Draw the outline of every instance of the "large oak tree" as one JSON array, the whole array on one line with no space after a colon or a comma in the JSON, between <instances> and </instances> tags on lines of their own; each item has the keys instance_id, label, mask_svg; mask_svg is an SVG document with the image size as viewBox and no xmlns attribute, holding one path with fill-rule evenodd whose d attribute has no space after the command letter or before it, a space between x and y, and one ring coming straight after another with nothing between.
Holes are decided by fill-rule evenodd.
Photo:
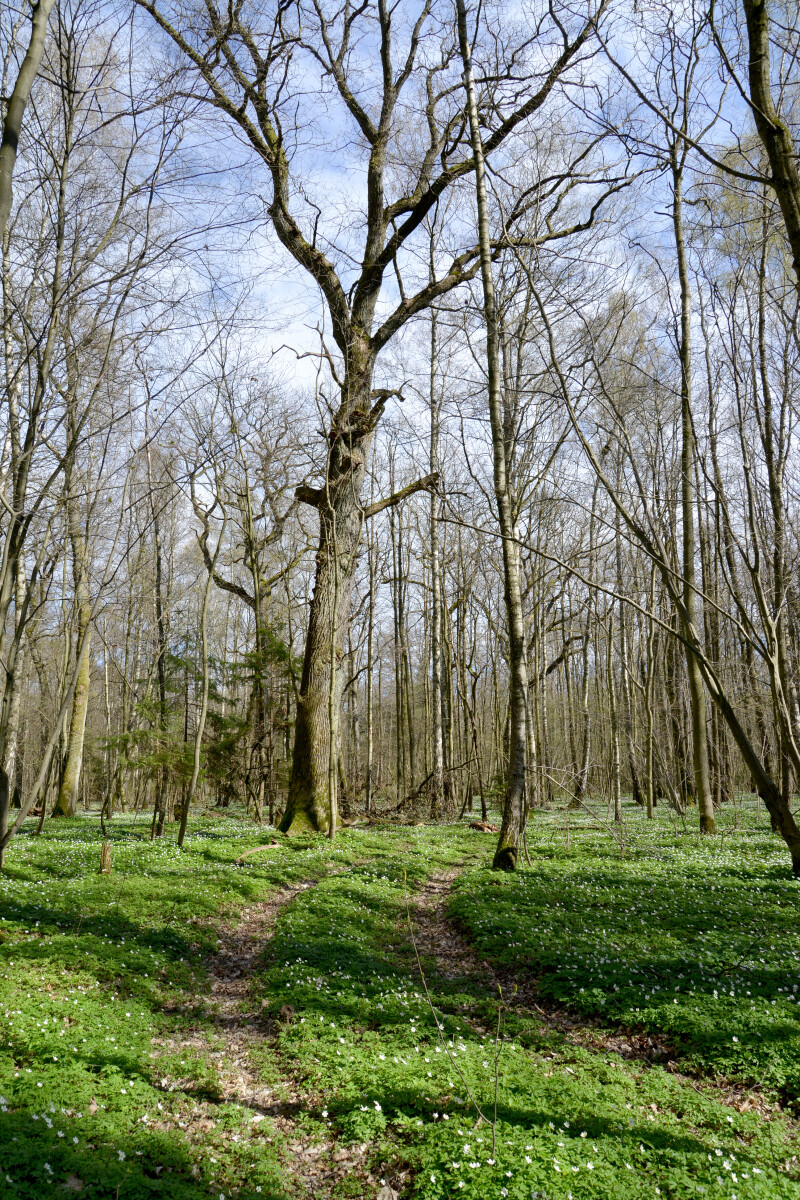
<instances>
[{"instance_id":1,"label":"large oak tree","mask_svg":"<svg viewBox=\"0 0 800 1200\"><path fill-rule=\"evenodd\" d=\"M473 219L464 223L461 244L455 232L448 257L441 257L433 277L414 269L415 237L443 194L475 171L461 83L454 10L448 0L423 0L416 9L383 0L336 4L287 0L264 4L137 0L181 53L177 85L222 112L265 166L269 181L268 218L282 246L313 280L323 297L334 345L322 349L337 391L325 432L328 447L321 486L302 485L297 496L319 511L319 538L297 713L292 774L283 828L331 831L336 819L331 773L341 688L336 667L342 655L356 557L365 520L413 489L364 507L362 487L377 424L394 389L374 387L377 357L409 320L477 273L479 260ZM476 70L485 161L498 156L542 107L568 72L577 72L604 7L591 4L581 17L551 4L528 14L518 28L499 18ZM523 193L507 224L508 231L553 183L540 179ZM332 179L346 177L346 195L332 195ZM430 477L415 486L434 486Z\"/></svg>"}]
</instances>

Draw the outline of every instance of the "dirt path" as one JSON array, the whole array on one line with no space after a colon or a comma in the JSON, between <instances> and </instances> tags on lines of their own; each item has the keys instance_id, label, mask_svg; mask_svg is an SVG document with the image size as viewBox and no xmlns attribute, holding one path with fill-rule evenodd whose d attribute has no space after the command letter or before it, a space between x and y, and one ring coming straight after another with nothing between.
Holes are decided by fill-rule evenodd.
<instances>
[{"instance_id":1,"label":"dirt path","mask_svg":"<svg viewBox=\"0 0 800 1200\"><path fill-rule=\"evenodd\" d=\"M459 868L431 877L411 900L410 906L417 951L422 959L433 959L440 975L450 979L471 979L479 982L496 999L500 987L509 1009L523 1013L544 1027L562 1034L569 1042L597 1052L614 1052L629 1060L638 1060L646 1065L661 1064L682 1082L699 1090L713 1089L721 1102L740 1111L756 1111L766 1118L779 1107L768 1102L759 1091L734 1082L714 1081L683 1073L672 1055L674 1051L665 1039L641 1031L627 1030L610 1031L588 1017L576 1019L568 1011L542 1001L534 979L522 972L496 972L479 954L456 923L448 918L446 911L448 897L460 872ZM494 1032L473 1017L465 1017L473 1029L485 1036Z\"/></svg>"},{"instance_id":2,"label":"dirt path","mask_svg":"<svg viewBox=\"0 0 800 1200\"><path fill-rule=\"evenodd\" d=\"M252 1112L233 1139L273 1143L276 1128L287 1142L292 1157L291 1184L293 1194L303 1198L321 1195L305 1176L330 1149L329 1145L307 1146L295 1137L295 1114L310 1099L295 1090L291 1081L281 1077L273 1083L264 1082L257 1060L265 1045L270 1043L274 1022L248 1003L251 982L259 960L271 938L279 913L301 893L317 885L320 880L313 879L282 888L266 900L243 909L238 924L222 924L219 929L220 949L207 963L209 989L208 1008L204 1026L162 1039L154 1039L153 1058L189 1052L200 1054L214 1066L216 1099L199 1094L191 1079L164 1077L160 1085L169 1092L180 1090L192 1096L191 1108L180 1116L151 1121L151 1129L179 1129L188 1141L204 1148L208 1134L218 1127L219 1103L238 1104Z\"/></svg>"},{"instance_id":3,"label":"dirt path","mask_svg":"<svg viewBox=\"0 0 800 1200\"><path fill-rule=\"evenodd\" d=\"M259 1013L249 1012L247 1003L251 981L258 961L271 937L279 913L301 893L318 884L316 879L284 887L268 899L243 911L241 920L236 926L224 925L220 931L221 948L208 964L211 992L212 1017L217 1035L223 1040L222 1048L212 1052L218 1071L220 1091L224 1099L244 1105L263 1115L277 1116L296 1102L296 1097L287 1095L286 1086L273 1087L264 1084L252 1061L251 1052L262 1044L269 1031Z\"/></svg>"},{"instance_id":4,"label":"dirt path","mask_svg":"<svg viewBox=\"0 0 800 1200\"><path fill-rule=\"evenodd\" d=\"M368 1164L373 1155L369 1145L340 1144L332 1134L312 1143L297 1115L323 1107L325 1096L314 1094L294 1076L291 1061L282 1061L274 1036L281 1023L295 1017L290 1001L278 1012L258 1008L251 995L250 986L283 908L321 880L314 879L295 884L244 910L238 923L220 927L220 950L208 961L209 992L205 1023L158 1043L157 1053L172 1055L193 1050L214 1064L218 1099L199 1093L189 1080L162 1079L165 1088L183 1090L193 1098L180 1115L165 1120L163 1128L179 1126L186 1139L197 1144L199 1155L210 1131L227 1140L282 1144L289 1193L298 1200L329 1200L346 1180L350 1189L357 1185L364 1200L393 1200L409 1181L406 1171L385 1170L393 1187L371 1173ZM476 1004L461 1016L478 1037L492 1036L479 997L496 997L501 986L507 1003L527 1019L563 1035L567 1041L597 1052L616 1051L626 1057L652 1062L651 1046L625 1033L610 1033L588 1020L573 1020L569 1013L540 1003L535 980L520 970L516 977L493 970L447 914L447 902L460 866L431 876L408 900L415 946L426 974L433 967L441 978L456 981L476 996ZM685 1076L670 1063L678 1079L698 1089L713 1088L720 1100L735 1107L757 1109L766 1116L770 1110L759 1093ZM220 1102L243 1106L242 1121L236 1132L226 1133L218 1123ZM262 1074L265 1051L273 1066ZM408 938L406 922L401 935Z\"/></svg>"},{"instance_id":5,"label":"dirt path","mask_svg":"<svg viewBox=\"0 0 800 1200\"><path fill-rule=\"evenodd\" d=\"M303 892L322 882L317 878L283 888L267 900L243 909L239 923L220 925L220 950L206 963L210 989L208 1010L212 1026L158 1041L156 1054L196 1051L214 1064L218 1100L197 1099L187 1120L153 1122L154 1128L180 1127L184 1136L199 1144L215 1126L219 1102L238 1104L254 1113L243 1124L239 1139L274 1141L270 1134L277 1131L290 1156L286 1177L292 1195L301 1200L327 1200L342 1180L357 1178L363 1181L363 1196L389 1200L394 1194L371 1175L365 1164L368 1145L339 1145L332 1138L310 1143L299 1127L297 1115L307 1109L323 1107L324 1098L298 1086L287 1068L272 1083L264 1081L258 1062L265 1047L272 1047L277 1026L295 1016L291 1004L287 1002L277 1014L255 1008L250 998L250 987L259 962L271 938L280 912ZM193 1091L191 1080L162 1079L164 1088ZM350 868L338 868L330 874L339 874Z\"/></svg>"},{"instance_id":6,"label":"dirt path","mask_svg":"<svg viewBox=\"0 0 800 1200\"><path fill-rule=\"evenodd\" d=\"M474 948L447 917L446 906L453 884L461 871L459 867L430 877L422 887L410 897L410 908L415 944L420 957L434 959L439 974L452 979L469 976L482 979L487 987L496 990L497 978L489 964L479 958Z\"/></svg>"}]
</instances>

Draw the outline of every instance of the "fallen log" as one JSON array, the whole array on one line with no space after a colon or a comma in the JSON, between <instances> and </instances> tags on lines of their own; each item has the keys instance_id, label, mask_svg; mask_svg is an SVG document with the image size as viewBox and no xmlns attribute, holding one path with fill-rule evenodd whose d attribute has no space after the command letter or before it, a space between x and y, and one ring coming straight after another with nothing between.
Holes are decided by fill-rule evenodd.
<instances>
[{"instance_id":1,"label":"fallen log","mask_svg":"<svg viewBox=\"0 0 800 1200\"><path fill-rule=\"evenodd\" d=\"M276 848L279 848L281 844L277 842L266 844L251 849L245 852L234 861L236 865L240 864L244 859L259 852Z\"/></svg>"}]
</instances>

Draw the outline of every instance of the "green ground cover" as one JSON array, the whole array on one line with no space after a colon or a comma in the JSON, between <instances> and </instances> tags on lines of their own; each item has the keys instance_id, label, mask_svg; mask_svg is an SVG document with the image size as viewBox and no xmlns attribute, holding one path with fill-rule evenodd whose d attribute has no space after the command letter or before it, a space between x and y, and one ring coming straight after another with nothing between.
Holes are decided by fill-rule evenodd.
<instances>
[{"instance_id":1,"label":"green ground cover","mask_svg":"<svg viewBox=\"0 0 800 1200\"><path fill-rule=\"evenodd\" d=\"M572 1198L607 1197L763 1197L800 1195L800 1181L774 1169L798 1148L793 1133L779 1120L771 1128L760 1117L731 1110L713 1090L698 1091L664 1070L579 1048L524 1015L508 1014L499 1046L496 1143L493 1151L496 1003L482 978L464 978L458 985L426 963L427 980L440 1030L425 998L408 944L401 944L406 900L403 876L403 859L326 880L312 892L304 893L282 917L270 949L270 965L258 985L266 994L291 994L302 1016L279 1035L279 1050L300 1074L317 1103L308 1110L309 1136L314 1122L332 1122L345 1138L372 1141L376 1173L404 1160L413 1170L412 1194L430 1200L453 1197ZM419 838L428 872L450 860L427 831ZM469 885L497 878L481 867L468 876ZM484 905L502 907L490 893ZM475 1102L490 1120L478 1120Z\"/></svg>"},{"instance_id":2,"label":"green ground cover","mask_svg":"<svg viewBox=\"0 0 800 1200\"><path fill-rule=\"evenodd\" d=\"M264 1194L283 1195L279 1136L264 1130L264 1145L252 1149L230 1144L229 1134L241 1126L244 1114L234 1106L221 1106L216 1130L202 1155L182 1137L177 1122L191 1123L196 1097L215 1096L215 1066L191 1050L172 1061L151 1059L152 1039L174 1038L197 1024L210 1027L204 1004L206 977L203 958L216 946L218 917L347 856L322 842L302 852L286 851L266 869L235 867L234 858L264 839L249 822L213 822L194 833L182 854L171 839L151 843L131 822L113 822L113 874L98 875L100 833L93 821L48 821L41 837L14 839L0 883L0 1182L13 1195L38 1198L65 1184L84 1195L121 1197L218 1195L220 1180L227 1190L253 1178Z\"/></svg>"},{"instance_id":3,"label":"green ground cover","mask_svg":"<svg viewBox=\"0 0 800 1200\"><path fill-rule=\"evenodd\" d=\"M657 831L629 829L625 859L608 834L571 830L568 852L558 817L540 820L528 835L534 866L506 879L484 869L491 838L454 827L342 832L334 847L320 838L233 865L235 858L264 837L232 819L202 824L181 854L169 840L151 844L128 822L114 823L114 874L98 876L99 836L89 821L47 822L42 837L15 840L1 885L0 1184L10 1197L79 1194L94 1197L299 1197L282 1130L268 1118L254 1126L247 1105L219 1102L214 1059L191 1046L193 1031L211 1027L204 960L217 943L219 919L295 880L320 880L281 911L250 991L252 1008L290 1013L253 1054L262 1075L300 1096L294 1137L362 1147L375 1176L421 1200L463 1197L564 1200L655 1197L800 1197L796 1129L787 1115L771 1121L732 1110L713 1088L695 1088L661 1068L576 1046L521 1011L503 1015L504 1031L496 1042L497 1000L483 973L446 977L431 958L422 963L434 1010L426 999L406 924L407 904L428 877L464 867L452 905L486 957L540 971L549 989L558 975L557 938L567 929L561 998L613 1018L617 978L604 973L618 947L666 961L668 873L674 961L689 979L678 945L681 895L690 928L704 915L704 978L738 981L773 1012L772 1031L794 1016L791 960L779 957L797 925L795 899L778 846L746 829L705 845L660 821ZM721 974L739 953L734 930L752 910L765 925L763 990L755 992L748 956L733 975ZM651 1002L645 1022L667 1021L691 988ZM215 1128L199 1137L191 1131L199 1102L215 1103ZM186 1049L153 1059L153 1043L186 1036ZM356 1178L337 1184L336 1199L365 1195ZM757 1044L778 1085L771 1037ZM710 896L703 910L696 895L704 861ZM593 1007L579 970L608 1000ZM766 897L785 903L774 915Z\"/></svg>"},{"instance_id":4,"label":"green ground cover","mask_svg":"<svg viewBox=\"0 0 800 1200\"><path fill-rule=\"evenodd\" d=\"M565 813L533 820L527 837L532 865L509 877L475 870L461 877L450 909L485 955L497 964L513 970L521 965L539 978L541 994L580 1012L629 1027L663 1032L684 1063L704 1071L756 1083L794 1103L800 1096L800 885L789 877L784 842L770 834L751 803L720 815L721 837L704 838L665 811L651 823L633 806L627 807L624 846L584 816L572 817L568 846Z\"/></svg>"}]
</instances>

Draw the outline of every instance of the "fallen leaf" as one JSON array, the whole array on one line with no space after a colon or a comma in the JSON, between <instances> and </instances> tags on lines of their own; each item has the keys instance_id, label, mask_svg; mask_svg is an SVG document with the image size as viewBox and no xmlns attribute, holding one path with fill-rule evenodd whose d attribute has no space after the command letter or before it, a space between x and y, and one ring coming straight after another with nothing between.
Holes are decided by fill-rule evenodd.
<instances>
[{"instance_id":1,"label":"fallen leaf","mask_svg":"<svg viewBox=\"0 0 800 1200\"><path fill-rule=\"evenodd\" d=\"M79 1192L83 1190L84 1185L84 1181L74 1174L70 1173L62 1186L64 1190L75 1192Z\"/></svg>"},{"instance_id":2,"label":"fallen leaf","mask_svg":"<svg viewBox=\"0 0 800 1200\"><path fill-rule=\"evenodd\" d=\"M95 1098L93 1096L87 1109L91 1115L95 1115L98 1110L98 1105Z\"/></svg>"}]
</instances>

